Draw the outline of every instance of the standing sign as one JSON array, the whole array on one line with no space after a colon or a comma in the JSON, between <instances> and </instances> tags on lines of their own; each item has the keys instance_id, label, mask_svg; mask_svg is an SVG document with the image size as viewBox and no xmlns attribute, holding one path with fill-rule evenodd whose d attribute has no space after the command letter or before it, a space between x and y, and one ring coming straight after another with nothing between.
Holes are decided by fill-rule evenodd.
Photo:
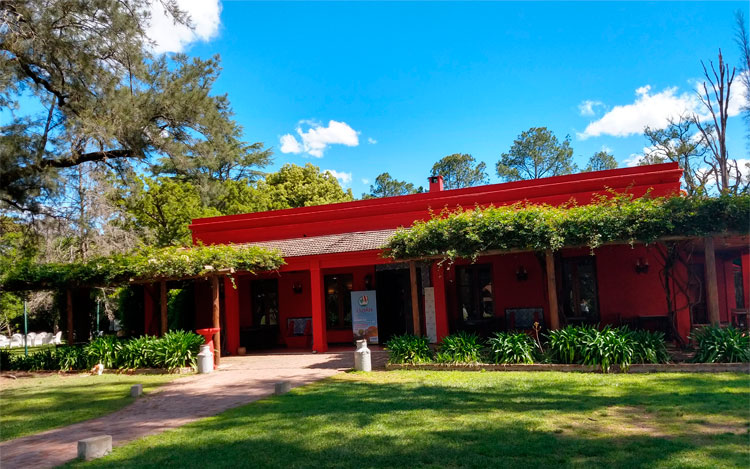
<instances>
[{"instance_id":1,"label":"standing sign","mask_svg":"<svg viewBox=\"0 0 750 469\"><path fill-rule=\"evenodd\" d=\"M371 290L365 291L351 291L352 317L352 323L354 339L359 340L365 339L369 343L374 344L378 343L377 313L376 296L376 291Z\"/></svg>"}]
</instances>

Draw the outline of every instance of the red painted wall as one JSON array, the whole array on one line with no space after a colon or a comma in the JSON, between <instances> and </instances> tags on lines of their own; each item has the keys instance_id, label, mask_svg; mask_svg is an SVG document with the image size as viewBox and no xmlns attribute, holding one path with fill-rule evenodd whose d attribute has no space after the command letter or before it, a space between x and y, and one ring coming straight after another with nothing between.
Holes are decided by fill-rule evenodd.
<instances>
[{"instance_id":1,"label":"red painted wall","mask_svg":"<svg viewBox=\"0 0 750 469\"><path fill-rule=\"evenodd\" d=\"M416 220L429 218L431 210L440 210L445 207L454 208L458 206L471 209L477 205L502 205L524 200L539 203L560 204L573 199L581 203L588 203L595 194L606 194L607 188L640 196L650 189L655 196L678 194L681 171L675 163L578 174L453 190L375 199L250 214L196 219L191 226L194 241L206 244L254 242L273 239L281 239L349 232L353 230L373 230L409 226Z\"/></svg>"}]
</instances>

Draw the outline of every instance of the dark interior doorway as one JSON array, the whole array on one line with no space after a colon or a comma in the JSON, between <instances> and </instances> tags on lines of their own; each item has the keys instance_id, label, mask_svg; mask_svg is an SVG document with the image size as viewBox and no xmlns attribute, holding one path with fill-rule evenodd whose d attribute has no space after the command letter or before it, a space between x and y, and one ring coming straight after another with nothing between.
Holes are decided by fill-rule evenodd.
<instances>
[{"instance_id":1,"label":"dark interior doorway","mask_svg":"<svg viewBox=\"0 0 750 469\"><path fill-rule=\"evenodd\" d=\"M376 272L376 285L378 316L378 323L379 343L386 343L392 336L407 333L413 333L411 299L410 276L408 269L390 269ZM417 275L419 288L420 275Z\"/></svg>"},{"instance_id":2,"label":"dark interior doorway","mask_svg":"<svg viewBox=\"0 0 750 469\"><path fill-rule=\"evenodd\" d=\"M252 326L240 328L240 344L247 349L268 349L278 345L279 325L278 279L257 279L250 282L252 315Z\"/></svg>"}]
</instances>

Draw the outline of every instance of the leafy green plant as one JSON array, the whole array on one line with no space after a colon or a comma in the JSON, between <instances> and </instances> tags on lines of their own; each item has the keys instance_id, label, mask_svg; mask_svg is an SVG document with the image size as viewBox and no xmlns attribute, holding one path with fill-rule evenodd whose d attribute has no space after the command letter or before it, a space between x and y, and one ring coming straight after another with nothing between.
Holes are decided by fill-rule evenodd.
<instances>
[{"instance_id":1,"label":"leafy green plant","mask_svg":"<svg viewBox=\"0 0 750 469\"><path fill-rule=\"evenodd\" d=\"M619 365L623 370L627 370L632 363L663 363L669 361L669 356L664 341L663 334L645 331L632 331L626 328L617 328L610 326L605 326L601 330L593 326L568 326L562 329L547 332L547 350L549 360L554 363L577 364L600 366L603 372L608 372L612 365Z\"/></svg>"},{"instance_id":2,"label":"leafy green plant","mask_svg":"<svg viewBox=\"0 0 750 469\"><path fill-rule=\"evenodd\" d=\"M154 344L158 339L148 336L142 336L121 343L118 358L118 368L146 368L155 367L154 350Z\"/></svg>"},{"instance_id":3,"label":"leafy green plant","mask_svg":"<svg viewBox=\"0 0 750 469\"><path fill-rule=\"evenodd\" d=\"M529 364L534 363L534 354L536 345L531 337L524 333L520 333L497 332L487 342L489 348L488 353L489 360L493 363L498 364L505 364L522 363Z\"/></svg>"},{"instance_id":4,"label":"leafy green plant","mask_svg":"<svg viewBox=\"0 0 750 469\"><path fill-rule=\"evenodd\" d=\"M117 338L113 336L104 336L96 339L91 342L84 347L85 351L89 358L89 360L95 364L100 363L106 368L115 368L119 363L118 356L121 346Z\"/></svg>"},{"instance_id":5,"label":"leafy green plant","mask_svg":"<svg viewBox=\"0 0 750 469\"><path fill-rule=\"evenodd\" d=\"M58 346L55 351L56 368L61 371L78 370L82 370L89 369L92 365L90 366L89 358L83 347L73 345L69 346L65 345L66 346Z\"/></svg>"},{"instance_id":6,"label":"leafy green plant","mask_svg":"<svg viewBox=\"0 0 750 469\"><path fill-rule=\"evenodd\" d=\"M436 355L436 360L441 363L479 363L480 357L483 346L481 339L478 335L462 331L443 338Z\"/></svg>"},{"instance_id":7,"label":"leafy green plant","mask_svg":"<svg viewBox=\"0 0 750 469\"><path fill-rule=\"evenodd\" d=\"M388 362L394 364L411 364L426 363L432 361L433 357L433 353L429 343L429 338L422 336L417 336L409 334L405 334L392 337L385 345L385 349L389 352Z\"/></svg>"},{"instance_id":8,"label":"leafy green plant","mask_svg":"<svg viewBox=\"0 0 750 469\"><path fill-rule=\"evenodd\" d=\"M737 329L731 326L724 328L716 326L707 326L696 330L691 335L691 339L695 341L697 345L697 350L694 360L695 362L710 363L750 362L750 336L747 331Z\"/></svg>"},{"instance_id":9,"label":"leafy green plant","mask_svg":"<svg viewBox=\"0 0 750 469\"><path fill-rule=\"evenodd\" d=\"M204 342L203 337L192 332L178 331L170 331L159 339L153 342L153 355L155 365L160 368L170 369L174 369L185 366L196 367L197 355L201 346Z\"/></svg>"},{"instance_id":10,"label":"leafy green plant","mask_svg":"<svg viewBox=\"0 0 750 469\"><path fill-rule=\"evenodd\" d=\"M634 342L633 346L634 352L634 363L651 363L656 364L663 363L667 363L672 360L666 347L666 344L663 332L642 330L634 330L631 336Z\"/></svg>"}]
</instances>

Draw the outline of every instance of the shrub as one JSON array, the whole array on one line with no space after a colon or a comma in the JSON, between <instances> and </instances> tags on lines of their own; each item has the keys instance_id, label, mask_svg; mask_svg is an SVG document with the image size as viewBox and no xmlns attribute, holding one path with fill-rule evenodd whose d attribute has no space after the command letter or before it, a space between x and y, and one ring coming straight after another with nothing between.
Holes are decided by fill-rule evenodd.
<instances>
[{"instance_id":1,"label":"shrub","mask_svg":"<svg viewBox=\"0 0 750 469\"><path fill-rule=\"evenodd\" d=\"M118 359L118 355L121 345L115 336L103 336L94 340L84 347L90 361L95 364L100 363L106 368L114 368L119 364Z\"/></svg>"},{"instance_id":2,"label":"shrub","mask_svg":"<svg viewBox=\"0 0 750 469\"><path fill-rule=\"evenodd\" d=\"M203 337L192 332L178 331L171 331L153 342L153 354L155 366L167 369L174 369L185 366L197 367L197 355L201 346L204 342Z\"/></svg>"},{"instance_id":3,"label":"shrub","mask_svg":"<svg viewBox=\"0 0 750 469\"><path fill-rule=\"evenodd\" d=\"M78 370L83 370L88 369L94 365L90 365L89 358L83 347L72 345L70 346L66 345L56 347L55 352L56 367L54 368L61 371Z\"/></svg>"},{"instance_id":4,"label":"shrub","mask_svg":"<svg viewBox=\"0 0 750 469\"><path fill-rule=\"evenodd\" d=\"M668 363L671 359L666 347L666 343L662 332L642 330L636 330L632 332L632 338L634 341L634 363L651 363L655 364L662 363Z\"/></svg>"},{"instance_id":5,"label":"shrub","mask_svg":"<svg viewBox=\"0 0 750 469\"><path fill-rule=\"evenodd\" d=\"M441 363L478 363L483 346L480 337L473 333L467 333L462 331L443 338L436 356L437 361Z\"/></svg>"},{"instance_id":6,"label":"shrub","mask_svg":"<svg viewBox=\"0 0 750 469\"><path fill-rule=\"evenodd\" d=\"M713 363L719 363L746 362L750 361L750 336L746 331L742 331L733 327L722 328L717 326L706 326L695 331L691 334L691 338L697 343L698 350L694 358L694 362Z\"/></svg>"},{"instance_id":7,"label":"shrub","mask_svg":"<svg viewBox=\"0 0 750 469\"><path fill-rule=\"evenodd\" d=\"M488 355L491 362L497 364L505 364L522 363L529 364L534 363L534 356L535 344L532 338L524 333L514 333L498 332L487 341L489 348Z\"/></svg>"},{"instance_id":8,"label":"shrub","mask_svg":"<svg viewBox=\"0 0 750 469\"><path fill-rule=\"evenodd\" d=\"M157 339L153 337L146 336L142 336L121 343L118 358L118 368L146 368L155 367L154 360L154 344Z\"/></svg>"},{"instance_id":9,"label":"shrub","mask_svg":"<svg viewBox=\"0 0 750 469\"><path fill-rule=\"evenodd\" d=\"M555 363L578 364L601 366L603 372L607 372L612 365L618 365L625 370L633 363L664 363L669 361L669 357L664 340L663 334L657 332L641 331L631 331L626 328L617 328L606 326L600 330L592 326L568 326L562 329L548 332L547 337L547 348L550 360Z\"/></svg>"},{"instance_id":10,"label":"shrub","mask_svg":"<svg viewBox=\"0 0 750 469\"><path fill-rule=\"evenodd\" d=\"M424 336L417 336L409 334L394 336L385 344L385 348L389 353L388 362L394 364L411 364L426 363L432 361L433 357L433 353L429 343L429 338Z\"/></svg>"}]
</instances>

